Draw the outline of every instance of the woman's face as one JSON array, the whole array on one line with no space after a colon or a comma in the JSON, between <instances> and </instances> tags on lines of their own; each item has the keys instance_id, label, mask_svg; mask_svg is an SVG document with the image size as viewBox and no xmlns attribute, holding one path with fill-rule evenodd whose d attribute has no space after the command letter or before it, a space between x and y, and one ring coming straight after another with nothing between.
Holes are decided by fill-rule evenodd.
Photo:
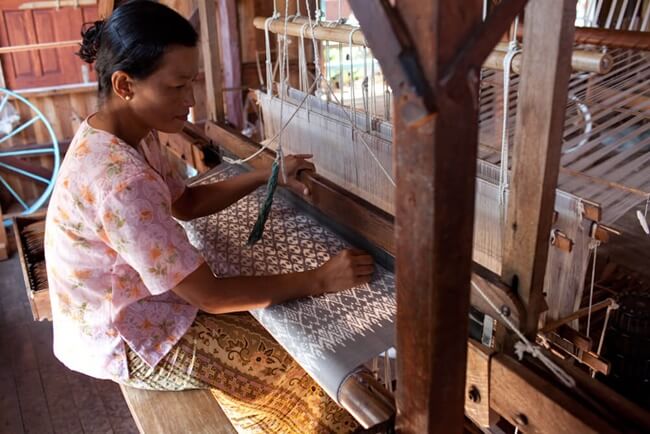
<instances>
[{"instance_id":1,"label":"woman's face","mask_svg":"<svg viewBox=\"0 0 650 434\"><path fill-rule=\"evenodd\" d=\"M176 133L181 131L190 109L195 103L193 92L193 84L198 74L198 48L173 45L167 48L159 68L145 79L134 81L133 98L130 103L134 113L142 123L153 129L168 133Z\"/></svg>"}]
</instances>

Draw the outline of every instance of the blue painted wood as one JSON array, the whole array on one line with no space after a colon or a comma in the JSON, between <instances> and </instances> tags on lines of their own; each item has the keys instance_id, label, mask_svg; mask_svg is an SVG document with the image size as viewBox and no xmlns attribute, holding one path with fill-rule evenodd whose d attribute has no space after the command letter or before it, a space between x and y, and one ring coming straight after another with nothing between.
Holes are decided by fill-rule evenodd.
<instances>
[{"instance_id":1,"label":"blue painted wood","mask_svg":"<svg viewBox=\"0 0 650 434\"><path fill-rule=\"evenodd\" d=\"M27 105L34 113L34 117L23 123L17 128L13 129L10 133L0 137L0 144L30 127L39 121L43 123L51 139L51 145L35 149L4 149L0 154L0 167L12 171L21 175L38 181L45 184L45 188L40 196L30 203L24 200L11 186L4 178L0 177L0 187L8 191L25 210L20 215L28 215L38 210L48 199L53 189L56 178L58 174L60 163L59 144L55 133L50 123L40 111L32 103L22 96L7 89L0 88L0 92L3 96L0 102L0 111L3 109L9 99L12 98L20 103ZM30 172L29 170L15 167L2 161L2 158L31 156L46 153L52 153L54 157L54 162L52 171L48 179L40 174ZM2 222L6 228L11 225L11 219L7 218Z\"/></svg>"}]
</instances>

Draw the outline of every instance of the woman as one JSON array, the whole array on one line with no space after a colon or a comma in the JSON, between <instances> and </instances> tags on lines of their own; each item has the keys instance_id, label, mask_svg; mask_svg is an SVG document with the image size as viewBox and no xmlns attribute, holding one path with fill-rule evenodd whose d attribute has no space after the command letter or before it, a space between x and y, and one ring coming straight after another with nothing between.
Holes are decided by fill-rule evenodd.
<instances>
[{"instance_id":1,"label":"woman","mask_svg":"<svg viewBox=\"0 0 650 434\"><path fill-rule=\"evenodd\" d=\"M136 387L164 390L210 388L239 431L274 432L342 432L357 428L350 416L333 402L246 311L290 299L346 289L369 281L374 268L371 257L359 251L345 250L318 269L300 273L258 277L216 278L174 219L188 220L220 211L261 186L270 174L265 171L253 171L215 184L188 188L169 169L152 131L179 132L194 101L191 87L198 71L197 33L185 19L165 6L149 1L131 1L117 8L107 21L98 21L84 32L79 56L96 67L101 108L79 127L65 158L49 206L46 227L46 254L53 315L55 355L69 368L97 378L108 379ZM287 184L299 185L295 175L302 170L314 170L305 155L286 157Z\"/></svg>"}]
</instances>

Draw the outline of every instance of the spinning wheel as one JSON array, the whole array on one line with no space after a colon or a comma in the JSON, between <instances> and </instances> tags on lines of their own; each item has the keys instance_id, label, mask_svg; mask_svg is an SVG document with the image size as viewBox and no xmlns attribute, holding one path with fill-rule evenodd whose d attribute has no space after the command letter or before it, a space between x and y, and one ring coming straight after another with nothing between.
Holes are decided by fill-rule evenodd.
<instances>
[{"instance_id":1,"label":"spinning wheel","mask_svg":"<svg viewBox=\"0 0 650 434\"><path fill-rule=\"evenodd\" d=\"M28 215L39 209L47 200L52 192L60 164L60 158L58 140L50 124L43 114L31 103L20 95L6 89L0 88L0 116L4 120L0 134L0 195L5 196L9 195L16 203L16 210L5 210L5 214L13 214ZM36 126L41 121L50 143L44 145L38 144L12 144L8 141L28 129ZM24 179L30 179L36 181L28 194L22 193L17 185ZM53 162L47 167L41 165L40 158L49 154L53 154ZM25 104L29 110L14 110L9 102L10 98L15 105ZM10 114L17 113L29 113L27 120L19 120L18 116L14 116L13 123ZM3 222L4 226L9 226L11 222L10 218L5 218Z\"/></svg>"}]
</instances>

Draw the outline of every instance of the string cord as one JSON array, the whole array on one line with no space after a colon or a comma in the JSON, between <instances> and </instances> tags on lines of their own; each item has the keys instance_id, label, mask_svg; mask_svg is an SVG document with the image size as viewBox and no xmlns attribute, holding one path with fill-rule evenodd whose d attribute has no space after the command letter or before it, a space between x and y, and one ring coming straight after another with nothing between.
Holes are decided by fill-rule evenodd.
<instances>
[{"instance_id":1,"label":"string cord","mask_svg":"<svg viewBox=\"0 0 650 434\"><path fill-rule=\"evenodd\" d=\"M593 295L595 283L596 262L597 258L597 253L600 243L601 242L592 237L589 248L593 250L593 258L591 278L589 299L586 332L586 336L590 338L590 330L592 313L593 299Z\"/></svg>"},{"instance_id":2,"label":"string cord","mask_svg":"<svg viewBox=\"0 0 650 434\"><path fill-rule=\"evenodd\" d=\"M515 56L521 52L516 38L516 34L518 23L518 18L515 18L514 30L508 46L508 50L503 61L503 111L502 126L501 149L501 160L499 182L499 204L501 207L501 221L505 223L506 217L506 193L509 183L508 177L509 161L509 107L510 81L512 62Z\"/></svg>"},{"instance_id":3,"label":"string cord","mask_svg":"<svg viewBox=\"0 0 650 434\"><path fill-rule=\"evenodd\" d=\"M483 291L475 282L471 281L471 284L479 294L490 306L494 311L498 313L501 319L506 325L510 329L516 334L520 341L515 344L515 352L520 361L523 359L524 353L528 353L533 357L537 359L550 371L566 386L570 388L574 388L576 384L575 379L568 374L559 366L541 351L540 347L531 343L526 337L501 311L497 306Z\"/></svg>"}]
</instances>

